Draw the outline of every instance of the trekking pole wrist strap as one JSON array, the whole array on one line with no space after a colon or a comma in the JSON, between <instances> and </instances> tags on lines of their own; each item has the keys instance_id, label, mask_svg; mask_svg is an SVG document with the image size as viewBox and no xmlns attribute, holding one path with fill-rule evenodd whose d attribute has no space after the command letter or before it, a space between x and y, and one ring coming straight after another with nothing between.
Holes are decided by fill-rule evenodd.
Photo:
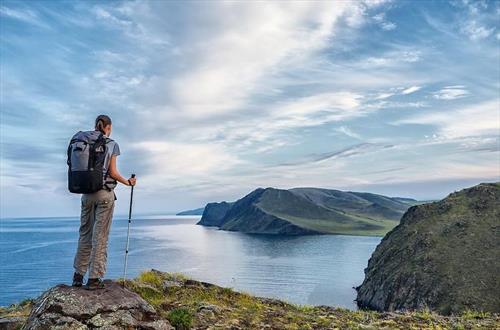
<instances>
[{"instance_id":1,"label":"trekking pole wrist strap","mask_svg":"<svg viewBox=\"0 0 500 330\"><path fill-rule=\"evenodd\" d=\"M130 180L131 179L126 180L128 181L128 185L131 186L132 186L132 184Z\"/></svg>"}]
</instances>

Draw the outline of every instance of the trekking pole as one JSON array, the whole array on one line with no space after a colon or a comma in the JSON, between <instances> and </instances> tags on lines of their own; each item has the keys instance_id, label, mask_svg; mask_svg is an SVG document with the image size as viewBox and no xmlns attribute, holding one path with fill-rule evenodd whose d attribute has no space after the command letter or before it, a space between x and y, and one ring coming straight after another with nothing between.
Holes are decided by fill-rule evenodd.
<instances>
[{"instance_id":1,"label":"trekking pole","mask_svg":"<svg viewBox=\"0 0 500 330\"><path fill-rule=\"evenodd\" d=\"M132 184L130 197L129 214L128 219L127 238L126 243L125 258L123 276L123 287L125 287L126 276L127 266L128 257L129 243L130 231L131 217L132 209L133 195L134 187ZM135 178L135 174L131 174L131 178Z\"/></svg>"}]
</instances>

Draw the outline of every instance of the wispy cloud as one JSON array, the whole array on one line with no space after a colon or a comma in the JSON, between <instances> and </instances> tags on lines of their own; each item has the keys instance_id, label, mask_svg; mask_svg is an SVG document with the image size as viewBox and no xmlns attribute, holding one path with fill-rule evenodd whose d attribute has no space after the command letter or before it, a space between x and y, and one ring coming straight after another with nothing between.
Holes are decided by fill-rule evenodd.
<instances>
[{"instance_id":1,"label":"wispy cloud","mask_svg":"<svg viewBox=\"0 0 500 330\"><path fill-rule=\"evenodd\" d=\"M136 152L143 154L145 158L144 165L149 170L142 175L143 181L152 184L156 184L160 181L167 184L177 185L183 182L190 182L194 183L207 177L223 175L227 170L244 163L230 152L225 145L213 143L183 143L173 142L143 141L132 144L130 148Z\"/></svg>"},{"instance_id":2,"label":"wispy cloud","mask_svg":"<svg viewBox=\"0 0 500 330\"><path fill-rule=\"evenodd\" d=\"M494 33L495 29L494 27L488 28L482 25L476 21L475 20L471 20L469 21L464 23L461 28L461 32L465 34L472 40L480 40L488 37Z\"/></svg>"},{"instance_id":3,"label":"wispy cloud","mask_svg":"<svg viewBox=\"0 0 500 330\"><path fill-rule=\"evenodd\" d=\"M395 147L389 144L371 143L360 143L358 144L352 145L342 149L323 153L319 154L310 154L297 160L290 162L281 163L274 165L269 166L269 168L290 167L294 167L314 164L320 164L333 161L337 159L347 158L364 155L368 153L372 153L380 150Z\"/></svg>"},{"instance_id":4,"label":"wispy cloud","mask_svg":"<svg viewBox=\"0 0 500 330\"><path fill-rule=\"evenodd\" d=\"M478 41L489 37L494 34L498 24L498 9L499 11L498 3L485 1L466 1L458 2L454 5L462 7L466 10L460 23L460 32L468 37L471 41Z\"/></svg>"},{"instance_id":5,"label":"wispy cloud","mask_svg":"<svg viewBox=\"0 0 500 330\"><path fill-rule=\"evenodd\" d=\"M389 92L385 92L378 94L376 97L377 100L380 100L388 98L395 95L395 93Z\"/></svg>"},{"instance_id":6,"label":"wispy cloud","mask_svg":"<svg viewBox=\"0 0 500 330\"><path fill-rule=\"evenodd\" d=\"M36 12L30 9L15 9L4 6L0 6L0 15L5 17L15 19L27 23L40 27L47 28L51 27L47 23L42 20Z\"/></svg>"},{"instance_id":7,"label":"wispy cloud","mask_svg":"<svg viewBox=\"0 0 500 330\"><path fill-rule=\"evenodd\" d=\"M376 14L378 15L373 16L373 19L383 30L388 31L394 30L397 26L396 24L387 20L385 16L387 14L383 13Z\"/></svg>"},{"instance_id":8,"label":"wispy cloud","mask_svg":"<svg viewBox=\"0 0 500 330\"><path fill-rule=\"evenodd\" d=\"M421 89L421 87L419 86L412 86L410 87L405 89L401 91L401 94L405 95L413 93Z\"/></svg>"},{"instance_id":9,"label":"wispy cloud","mask_svg":"<svg viewBox=\"0 0 500 330\"><path fill-rule=\"evenodd\" d=\"M455 86L448 86L441 89L440 90L433 93L433 97L437 99L444 100L452 100L465 97L468 96L469 93L465 86L457 85Z\"/></svg>"},{"instance_id":10,"label":"wispy cloud","mask_svg":"<svg viewBox=\"0 0 500 330\"><path fill-rule=\"evenodd\" d=\"M248 118L238 121L231 120L200 129L196 127L194 131L189 128L181 134L187 137L197 133L197 140L208 142L214 140L221 139L227 144L240 151L251 150L259 152L267 152L272 149L281 147L292 142L286 137L295 129L315 127L352 118L364 116L371 111L375 111L378 109L362 109L362 95L344 92L320 94L278 102L269 105L267 109L254 118Z\"/></svg>"},{"instance_id":11,"label":"wispy cloud","mask_svg":"<svg viewBox=\"0 0 500 330\"><path fill-rule=\"evenodd\" d=\"M318 162L337 158L341 158L350 157L381 149L385 149L394 147L394 145L386 144L387 145L382 144L366 143L361 143L341 150L323 154L316 158L314 161Z\"/></svg>"},{"instance_id":12,"label":"wispy cloud","mask_svg":"<svg viewBox=\"0 0 500 330\"><path fill-rule=\"evenodd\" d=\"M365 60L366 65L373 65L382 67L387 66L393 66L398 65L402 63L412 63L417 62L421 60L421 52L417 50L404 50L402 51L396 51L390 52L386 54L382 57L370 57Z\"/></svg>"},{"instance_id":13,"label":"wispy cloud","mask_svg":"<svg viewBox=\"0 0 500 330\"><path fill-rule=\"evenodd\" d=\"M348 127L344 126L340 126L340 127L336 129L336 131L346 135L353 138L358 139L362 139L361 135L355 132Z\"/></svg>"},{"instance_id":14,"label":"wispy cloud","mask_svg":"<svg viewBox=\"0 0 500 330\"><path fill-rule=\"evenodd\" d=\"M190 63L190 70L171 81L170 86L176 106L183 109L183 113L194 117L238 110L249 102L249 97L270 88L270 82L265 79L270 75L276 75L308 59L316 51L326 46L335 30L335 24L341 18L351 14L350 8L352 4L344 3L313 2L307 3L289 3L285 5L278 3L269 2L255 5L249 3L241 6L220 5L219 14L225 17L239 16L238 21L229 20L223 27L228 33L223 33L217 28L204 34L201 40L190 40L190 49L196 51L197 55ZM206 45L210 45L209 51L203 51Z\"/></svg>"},{"instance_id":15,"label":"wispy cloud","mask_svg":"<svg viewBox=\"0 0 500 330\"><path fill-rule=\"evenodd\" d=\"M500 117L500 99L497 98L474 105L469 105L462 108L451 110L444 112L430 112L398 121L397 124L421 124L432 125L438 128L438 134L448 138L452 138L474 136L478 136L499 135Z\"/></svg>"}]
</instances>

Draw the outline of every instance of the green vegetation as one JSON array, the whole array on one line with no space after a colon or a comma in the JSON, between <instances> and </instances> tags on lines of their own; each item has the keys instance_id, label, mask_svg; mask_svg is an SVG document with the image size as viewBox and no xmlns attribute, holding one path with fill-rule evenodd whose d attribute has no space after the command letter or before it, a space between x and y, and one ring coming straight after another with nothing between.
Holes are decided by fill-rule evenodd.
<instances>
[{"instance_id":1,"label":"green vegetation","mask_svg":"<svg viewBox=\"0 0 500 330\"><path fill-rule=\"evenodd\" d=\"M10 305L11 306L5 307L0 307L0 317L3 318L20 317L27 316L31 310L34 301L31 299L25 299L19 303Z\"/></svg>"},{"instance_id":2,"label":"green vegetation","mask_svg":"<svg viewBox=\"0 0 500 330\"><path fill-rule=\"evenodd\" d=\"M155 273L151 272L142 272L137 279L139 282L151 285L157 287L161 286L163 282L162 278L156 275Z\"/></svg>"},{"instance_id":3,"label":"green vegetation","mask_svg":"<svg viewBox=\"0 0 500 330\"><path fill-rule=\"evenodd\" d=\"M389 231L394 228L397 224L394 220L379 218L362 217L354 214L344 215L345 219L348 219L349 222L345 223L336 222L331 219L325 219L303 218L294 216L287 214L278 214L271 212L269 213L286 220L300 227L316 231L327 234L358 235L359 236L384 236Z\"/></svg>"},{"instance_id":4,"label":"green vegetation","mask_svg":"<svg viewBox=\"0 0 500 330\"><path fill-rule=\"evenodd\" d=\"M143 273L135 279L126 281L126 287L137 293L154 306L161 318L166 319L178 330L197 329L281 329L285 330L314 329L457 329L500 329L500 315L492 313L485 313L468 310L459 315L443 316L427 310L415 312L400 312L384 313L367 310L352 311L347 309L318 306L296 305L273 299L261 298L214 285L189 279L181 274L165 273L153 270ZM33 300L26 300L21 303L0 309L0 318L13 317L27 317L33 306Z\"/></svg>"},{"instance_id":5,"label":"green vegetation","mask_svg":"<svg viewBox=\"0 0 500 330\"><path fill-rule=\"evenodd\" d=\"M153 271L141 274L136 280L129 281L127 285L140 294L146 300L157 307L158 311L165 317L178 329L186 329L187 323L193 329L204 329L210 327L214 329L225 329L233 327L238 327L244 329L259 329L263 328L278 329L396 329L497 329L500 325L500 315L488 313L467 312L454 316L442 316L428 310L416 312L392 313L383 313L367 310L353 311L341 308L304 306L291 304L277 300L256 297L230 289L192 280L178 274L171 274ZM157 301L155 296L151 297L141 288L153 285L156 290L162 293L161 303Z\"/></svg>"},{"instance_id":6,"label":"green vegetation","mask_svg":"<svg viewBox=\"0 0 500 330\"><path fill-rule=\"evenodd\" d=\"M376 249L369 262L364 281L358 291L358 302L363 306L375 309L411 309L426 306L443 314L462 313L462 319L479 319L483 313L469 310L500 312L500 282L498 276L500 272L500 242L499 238L500 218L500 182L479 185L453 193L441 201L415 206L404 215L399 226L390 232Z\"/></svg>"},{"instance_id":7,"label":"green vegetation","mask_svg":"<svg viewBox=\"0 0 500 330\"><path fill-rule=\"evenodd\" d=\"M193 317L189 310L185 308L178 308L174 309L169 312L167 317L172 326L173 326L178 330L187 330L191 328Z\"/></svg>"},{"instance_id":8,"label":"green vegetation","mask_svg":"<svg viewBox=\"0 0 500 330\"><path fill-rule=\"evenodd\" d=\"M143 272L133 283L127 282L127 287L132 287L134 291L140 295L154 307L158 307L164 300L164 296L161 288L162 282L163 284L162 278L158 277L155 273L151 272ZM141 285L137 285L138 282Z\"/></svg>"}]
</instances>

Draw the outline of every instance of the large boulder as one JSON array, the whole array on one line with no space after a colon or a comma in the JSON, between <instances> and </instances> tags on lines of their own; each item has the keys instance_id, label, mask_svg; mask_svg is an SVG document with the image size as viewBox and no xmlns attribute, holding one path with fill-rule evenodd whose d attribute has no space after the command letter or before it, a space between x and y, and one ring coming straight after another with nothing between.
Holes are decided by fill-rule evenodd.
<instances>
[{"instance_id":1,"label":"large boulder","mask_svg":"<svg viewBox=\"0 0 500 330\"><path fill-rule=\"evenodd\" d=\"M441 201L412 207L404 215L400 224L385 236L374 252L365 271L365 279L357 289L357 302L360 307L384 311L430 309L443 314L458 313L468 309L481 311L500 312L500 183L480 184L480 185L451 194Z\"/></svg>"},{"instance_id":2,"label":"large boulder","mask_svg":"<svg viewBox=\"0 0 500 330\"><path fill-rule=\"evenodd\" d=\"M5 317L7 318L0 317L0 330L15 330L19 329L24 325L26 321L26 317Z\"/></svg>"},{"instance_id":3,"label":"large boulder","mask_svg":"<svg viewBox=\"0 0 500 330\"><path fill-rule=\"evenodd\" d=\"M59 285L50 289L38 298L35 303L24 329L96 329L135 329L168 330L173 328L167 321L160 318L153 307L137 294L125 288L117 282L105 281L105 289L90 291L81 288L77 288L64 285Z\"/></svg>"}]
</instances>

